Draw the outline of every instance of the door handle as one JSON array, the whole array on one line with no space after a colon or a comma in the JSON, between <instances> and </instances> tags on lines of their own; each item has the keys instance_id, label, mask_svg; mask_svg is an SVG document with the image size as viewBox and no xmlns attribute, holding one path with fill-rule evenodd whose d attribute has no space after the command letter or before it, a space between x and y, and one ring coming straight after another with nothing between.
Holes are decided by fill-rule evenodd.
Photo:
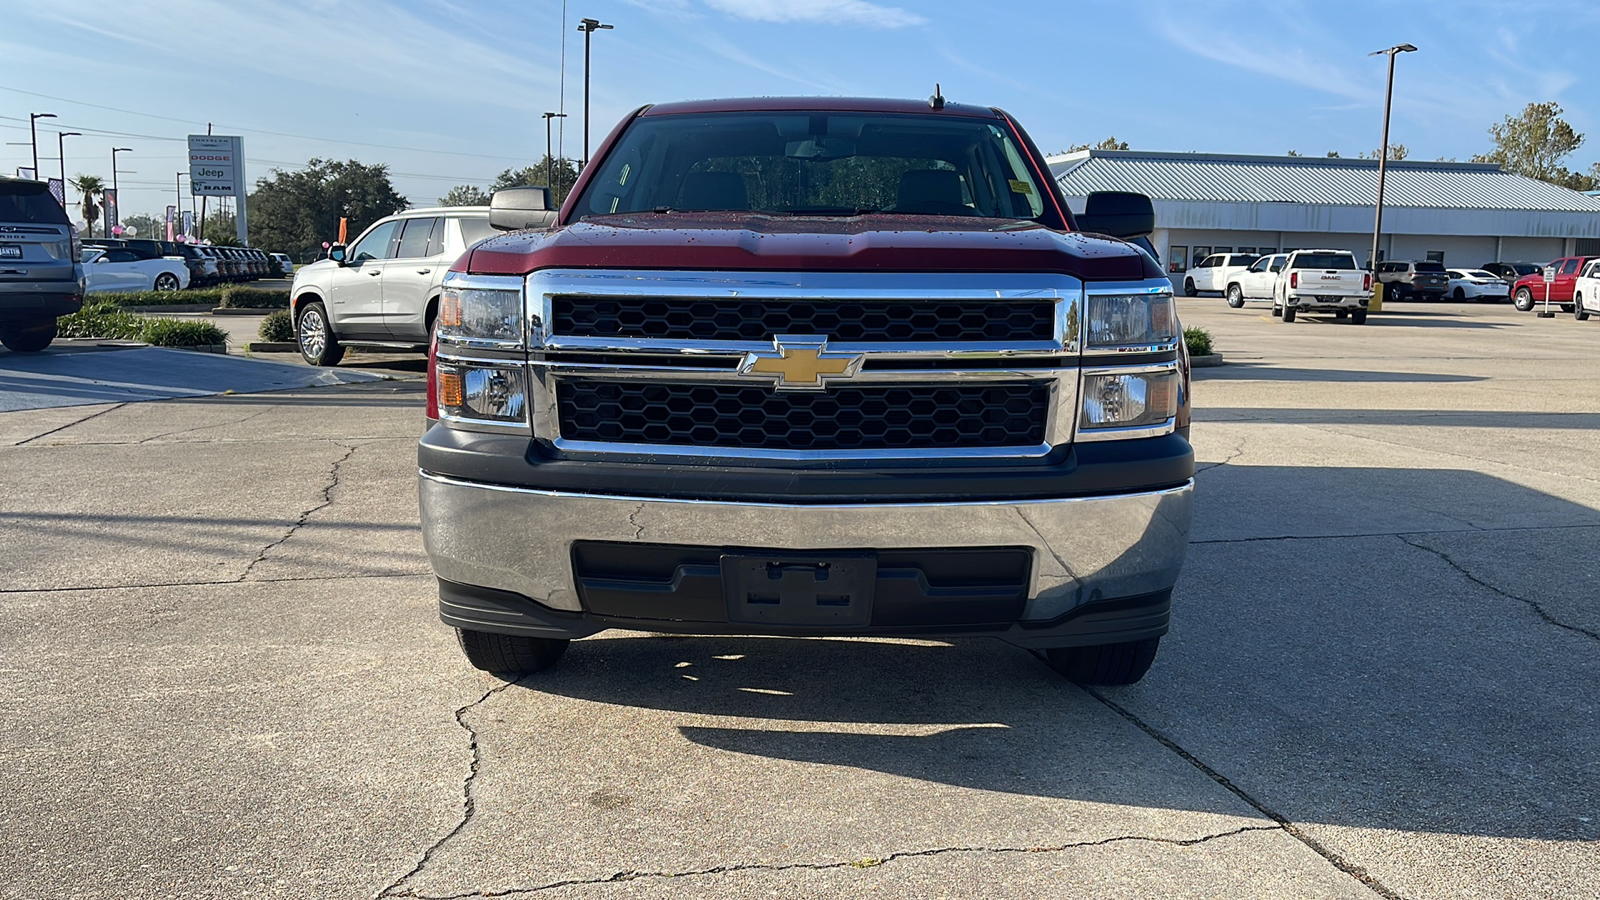
<instances>
[{"instance_id":1,"label":"door handle","mask_svg":"<svg viewBox=\"0 0 1600 900\"><path fill-rule=\"evenodd\" d=\"M418 274L423 274L423 275L432 273L430 268L423 268L416 270Z\"/></svg>"},{"instance_id":2,"label":"door handle","mask_svg":"<svg viewBox=\"0 0 1600 900\"><path fill-rule=\"evenodd\" d=\"M369 276L376 277L381 273L381 270L375 269L369 272L368 271Z\"/></svg>"}]
</instances>

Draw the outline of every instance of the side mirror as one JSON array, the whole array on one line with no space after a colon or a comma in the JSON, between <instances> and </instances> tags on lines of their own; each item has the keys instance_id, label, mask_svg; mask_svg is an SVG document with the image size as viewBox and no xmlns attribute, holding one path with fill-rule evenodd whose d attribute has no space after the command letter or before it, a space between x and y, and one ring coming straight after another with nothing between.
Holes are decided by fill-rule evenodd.
<instances>
[{"instance_id":1,"label":"side mirror","mask_svg":"<svg viewBox=\"0 0 1600 900\"><path fill-rule=\"evenodd\" d=\"M542 186L524 186L504 189L495 192L490 199L489 225L497 230L512 231L547 227L553 224L557 215L557 210L553 209L550 188Z\"/></svg>"},{"instance_id":2,"label":"side mirror","mask_svg":"<svg viewBox=\"0 0 1600 900\"><path fill-rule=\"evenodd\" d=\"M346 248L342 245L335 245L328 250L328 258L332 260L339 265L342 266L346 264Z\"/></svg>"},{"instance_id":3,"label":"side mirror","mask_svg":"<svg viewBox=\"0 0 1600 900\"><path fill-rule=\"evenodd\" d=\"M1098 233L1124 239L1147 236L1156 229L1152 202L1148 196L1131 192L1103 191L1090 193L1086 199L1085 213L1075 217L1078 227L1082 231Z\"/></svg>"}]
</instances>

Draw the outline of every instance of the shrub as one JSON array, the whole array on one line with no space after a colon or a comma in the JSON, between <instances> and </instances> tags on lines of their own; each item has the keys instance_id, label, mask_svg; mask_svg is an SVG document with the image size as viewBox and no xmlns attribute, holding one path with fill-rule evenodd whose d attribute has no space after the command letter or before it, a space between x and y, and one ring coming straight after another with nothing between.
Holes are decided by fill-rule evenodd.
<instances>
[{"instance_id":1,"label":"shrub","mask_svg":"<svg viewBox=\"0 0 1600 900\"><path fill-rule=\"evenodd\" d=\"M129 312L110 300L95 300L78 312L58 319L59 336L70 338L95 338L140 341L161 347L182 347L226 344L226 334L213 323L149 317Z\"/></svg>"},{"instance_id":2,"label":"shrub","mask_svg":"<svg viewBox=\"0 0 1600 900\"><path fill-rule=\"evenodd\" d=\"M229 287L221 291L219 306L226 308L262 308L287 309L289 302L289 291Z\"/></svg>"},{"instance_id":3,"label":"shrub","mask_svg":"<svg viewBox=\"0 0 1600 900\"><path fill-rule=\"evenodd\" d=\"M1213 351L1212 339L1208 331L1203 328L1192 326L1184 329L1184 337L1190 356L1204 356L1211 355Z\"/></svg>"},{"instance_id":4,"label":"shrub","mask_svg":"<svg viewBox=\"0 0 1600 900\"><path fill-rule=\"evenodd\" d=\"M226 333L210 322L155 318L146 318L140 339L152 345L162 347L182 347L226 345Z\"/></svg>"},{"instance_id":5,"label":"shrub","mask_svg":"<svg viewBox=\"0 0 1600 900\"><path fill-rule=\"evenodd\" d=\"M279 309L268 314L262 322L258 332L259 337L264 341L277 342L292 342L296 340L293 321L287 309Z\"/></svg>"},{"instance_id":6,"label":"shrub","mask_svg":"<svg viewBox=\"0 0 1600 900\"><path fill-rule=\"evenodd\" d=\"M110 303L120 307L155 306L206 304L214 305L217 298L215 291L205 290L184 290L171 292L142 291L136 292L97 293L90 296L93 301Z\"/></svg>"}]
</instances>

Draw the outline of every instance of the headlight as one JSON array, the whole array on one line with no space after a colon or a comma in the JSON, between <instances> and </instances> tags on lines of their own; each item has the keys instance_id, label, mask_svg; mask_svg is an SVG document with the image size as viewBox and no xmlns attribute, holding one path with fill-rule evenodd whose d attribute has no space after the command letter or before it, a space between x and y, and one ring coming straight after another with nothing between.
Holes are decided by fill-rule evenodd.
<instances>
[{"instance_id":1,"label":"headlight","mask_svg":"<svg viewBox=\"0 0 1600 900\"><path fill-rule=\"evenodd\" d=\"M1144 347L1169 344L1177 338L1177 318L1172 295L1165 293L1122 295L1090 295L1088 299L1088 350Z\"/></svg>"},{"instance_id":2,"label":"headlight","mask_svg":"<svg viewBox=\"0 0 1600 900\"><path fill-rule=\"evenodd\" d=\"M506 422L525 422L527 418L527 394L525 373L522 369L481 366L463 363L440 362L437 366L438 402L442 413L453 417Z\"/></svg>"},{"instance_id":3,"label":"headlight","mask_svg":"<svg viewBox=\"0 0 1600 900\"><path fill-rule=\"evenodd\" d=\"M524 336L522 295L520 291L470 288L447 288L442 295L438 318L438 330L440 338L462 341L486 341L521 344Z\"/></svg>"},{"instance_id":4,"label":"headlight","mask_svg":"<svg viewBox=\"0 0 1600 900\"><path fill-rule=\"evenodd\" d=\"M1170 370L1147 372L1086 375L1085 380L1080 425L1081 429L1122 428L1159 425L1176 416L1177 402L1177 372Z\"/></svg>"}]
</instances>

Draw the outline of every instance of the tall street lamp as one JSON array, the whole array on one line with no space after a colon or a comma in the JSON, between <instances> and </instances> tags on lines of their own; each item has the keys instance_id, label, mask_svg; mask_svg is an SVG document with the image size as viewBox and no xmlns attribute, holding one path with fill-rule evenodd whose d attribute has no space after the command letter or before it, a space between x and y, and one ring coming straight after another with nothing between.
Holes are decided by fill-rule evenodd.
<instances>
[{"instance_id":1,"label":"tall street lamp","mask_svg":"<svg viewBox=\"0 0 1600 900\"><path fill-rule=\"evenodd\" d=\"M118 189L117 172L117 152L131 152L132 148L111 148L111 159L113 179L113 195L116 204L120 204L120 193ZM112 210L107 208L107 232L117 224L111 217ZM120 218L119 210L116 218Z\"/></svg>"},{"instance_id":2,"label":"tall street lamp","mask_svg":"<svg viewBox=\"0 0 1600 900\"><path fill-rule=\"evenodd\" d=\"M70 132L58 132L58 160L60 164L60 174L62 186L62 204L64 209L67 209L67 191L65 175L64 150L64 138L68 136L82 136L82 133Z\"/></svg>"},{"instance_id":3,"label":"tall street lamp","mask_svg":"<svg viewBox=\"0 0 1600 900\"><path fill-rule=\"evenodd\" d=\"M567 114L556 112L544 112L542 117L546 120L547 142L547 185L551 188L553 198L554 191L551 133L551 123L554 118L564 118Z\"/></svg>"},{"instance_id":4,"label":"tall street lamp","mask_svg":"<svg viewBox=\"0 0 1600 900\"><path fill-rule=\"evenodd\" d=\"M1395 58L1399 53L1416 51L1418 48L1408 43L1404 43L1387 49L1373 52L1369 56L1388 55L1388 77L1386 93L1382 139L1379 151L1378 186L1372 252L1370 260L1374 284L1378 284L1377 271L1386 178L1386 166L1389 149L1389 135L1395 63ZM1381 300L1378 300L1377 309L1381 311Z\"/></svg>"},{"instance_id":5,"label":"tall street lamp","mask_svg":"<svg viewBox=\"0 0 1600 900\"><path fill-rule=\"evenodd\" d=\"M37 149L36 120L43 118L56 118L56 114L46 114L30 113L30 135L32 147L33 175L35 179L39 179L39 173Z\"/></svg>"},{"instance_id":6,"label":"tall street lamp","mask_svg":"<svg viewBox=\"0 0 1600 900\"><path fill-rule=\"evenodd\" d=\"M582 18L578 30L585 34L584 90L584 146L583 159L580 168L586 167L589 157L589 148L590 86L590 44L592 33L596 30L606 30L613 29L614 25L604 24L593 18Z\"/></svg>"}]
</instances>

